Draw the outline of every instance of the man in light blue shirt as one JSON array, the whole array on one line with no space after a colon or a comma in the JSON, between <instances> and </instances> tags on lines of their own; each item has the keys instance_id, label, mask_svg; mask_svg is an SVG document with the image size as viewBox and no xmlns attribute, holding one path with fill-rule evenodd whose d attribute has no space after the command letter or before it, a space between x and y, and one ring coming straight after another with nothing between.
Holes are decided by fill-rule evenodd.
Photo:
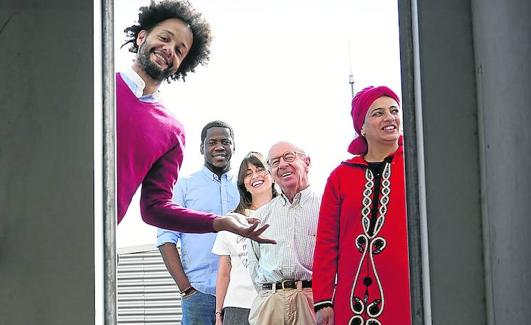
<instances>
[{"instance_id":1,"label":"man in light blue shirt","mask_svg":"<svg viewBox=\"0 0 531 325\"><path fill-rule=\"evenodd\" d=\"M216 237L216 233L202 234L191 234L159 229L158 233L157 244L169 272L176 282L182 294L182 325L202 325L215 324L215 291L218 262L218 256L210 253ZM204 165L202 169L185 178L179 179L174 190L174 199L179 205L196 210L222 215L234 210L239 202L239 195L235 179L230 173L230 161L234 150L233 131L232 127L223 121L212 121L204 126L201 135L201 153L204 157ZM178 241L182 250L180 256L176 247Z\"/></svg>"}]
</instances>

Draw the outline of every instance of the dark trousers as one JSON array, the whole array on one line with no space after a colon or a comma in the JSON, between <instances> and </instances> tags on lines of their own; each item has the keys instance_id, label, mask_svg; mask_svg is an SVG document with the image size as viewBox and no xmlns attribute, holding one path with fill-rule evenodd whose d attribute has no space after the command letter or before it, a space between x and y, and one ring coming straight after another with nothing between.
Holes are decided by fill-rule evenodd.
<instances>
[{"instance_id":1,"label":"dark trousers","mask_svg":"<svg viewBox=\"0 0 531 325\"><path fill-rule=\"evenodd\" d=\"M223 325L249 325L249 321L248 321L250 310L250 309L234 307L225 307L224 310Z\"/></svg>"}]
</instances>

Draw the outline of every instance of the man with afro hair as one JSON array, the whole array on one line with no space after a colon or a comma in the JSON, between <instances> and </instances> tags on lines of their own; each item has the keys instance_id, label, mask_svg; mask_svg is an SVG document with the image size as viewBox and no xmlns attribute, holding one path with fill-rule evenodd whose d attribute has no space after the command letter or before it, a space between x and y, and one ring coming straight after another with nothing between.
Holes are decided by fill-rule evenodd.
<instances>
[{"instance_id":1,"label":"man with afro hair","mask_svg":"<svg viewBox=\"0 0 531 325\"><path fill-rule=\"evenodd\" d=\"M156 227L191 233L203 233L227 230L261 242L273 242L260 236L267 226L257 227L256 223L249 227L241 224L231 217L196 211L182 207L172 201L172 193L183 159L185 136L183 127L158 100L156 94L162 82L183 79L200 64L205 65L208 61L210 53L211 33L210 27L200 14L186 1L163 0L159 2L152 1L149 6L139 8L138 23L125 29L127 38L125 44L130 44L130 51L137 54L131 68L116 74L117 182L118 224L123 219L133 196L137 189L142 184L140 207L142 218L145 222Z\"/></svg>"}]
</instances>

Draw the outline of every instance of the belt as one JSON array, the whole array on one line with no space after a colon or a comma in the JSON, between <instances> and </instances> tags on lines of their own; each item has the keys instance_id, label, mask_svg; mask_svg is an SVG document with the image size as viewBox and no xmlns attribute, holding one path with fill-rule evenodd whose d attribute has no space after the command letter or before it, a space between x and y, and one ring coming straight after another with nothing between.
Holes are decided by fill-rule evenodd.
<instances>
[{"instance_id":1,"label":"belt","mask_svg":"<svg viewBox=\"0 0 531 325\"><path fill-rule=\"evenodd\" d=\"M300 282L302 283L302 288L311 288L312 284L312 281L302 280L303 281L291 280L283 280L285 281L274 283L270 283L262 284L262 289L265 290L272 290L274 284L276 290L283 289L296 289L297 287L297 283Z\"/></svg>"}]
</instances>

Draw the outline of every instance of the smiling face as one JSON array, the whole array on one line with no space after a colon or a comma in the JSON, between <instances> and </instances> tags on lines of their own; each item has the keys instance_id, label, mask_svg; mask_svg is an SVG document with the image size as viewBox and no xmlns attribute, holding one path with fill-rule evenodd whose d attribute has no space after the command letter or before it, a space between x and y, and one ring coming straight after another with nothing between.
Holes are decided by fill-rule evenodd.
<instances>
[{"instance_id":1,"label":"smiling face","mask_svg":"<svg viewBox=\"0 0 531 325\"><path fill-rule=\"evenodd\" d=\"M309 185L308 176L310 161L309 157L299 151L293 144L285 142L279 142L271 147L268 157L269 157L268 161L272 176L275 181L280 187L285 195L291 200L298 193L305 189Z\"/></svg>"},{"instance_id":2,"label":"smiling face","mask_svg":"<svg viewBox=\"0 0 531 325\"><path fill-rule=\"evenodd\" d=\"M398 103L393 99L384 95L375 100L368 109L364 124L361 130L369 146L380 144L390 144L397 143L400 135L400 125L401 121L400 114L400 109Z\"/></svg>"},{"instance_id":3,"label":"smiling face","mask_svg":"<svg viewBox=\"0 0 531 325\"><path fill-rule=\"evenodd\" d=\"M191 48L193 40L193 34L189 27L180 19L172 18L161 22L149 31L143 30L139 32L136 42L139 47L135 64L141 68L149 77L159 82L176 73L179 67Z\"/></svg>"},{"instance_id":4,"label":"smiling face","mask_svg":"<svg viewBox=\"0 0 531 325\"><path fill-rule=\"evenodd\" d=\"M230 129L223 127L212 127L207 130L205 139L201 146L201 152L204 156L205 164L211 171L219 175L223 174L230 169L230 162L234 148L233 140L230 134Z\"/></svg>"},{"instance_id":5,"label":"smiling face","mask_svg":"<svg viewBox=\"0 0 531 325\"><path fill-rule=\"evenodd\" d=\"M272 182L272 178L271 176L264 166L257 166L249 162L247 165L247 168L244 175L243 182L246 190L254 197L258 196L260 194L264 193L271 192Z\"/></svg>"}]
</instances>

